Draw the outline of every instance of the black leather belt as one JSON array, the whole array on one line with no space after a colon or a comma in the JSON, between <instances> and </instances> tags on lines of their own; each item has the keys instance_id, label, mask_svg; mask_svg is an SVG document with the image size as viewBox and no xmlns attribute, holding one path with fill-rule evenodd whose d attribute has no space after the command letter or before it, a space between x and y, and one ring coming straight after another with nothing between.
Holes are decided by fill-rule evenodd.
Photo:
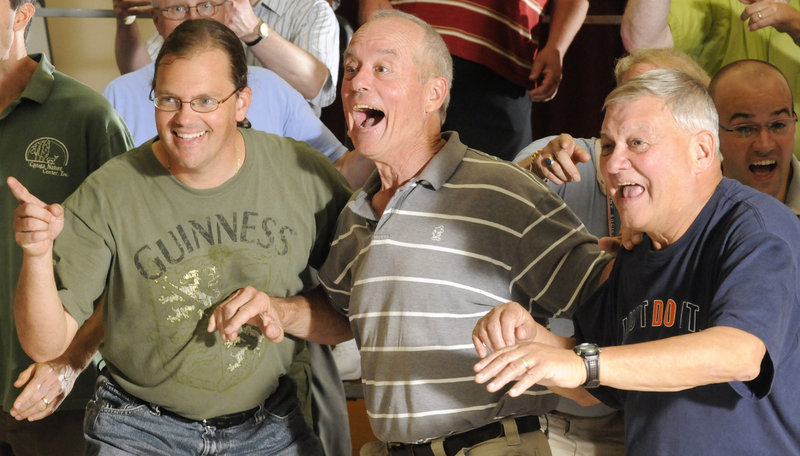
<instances>
[{"instance_id":1,"label":"black leather belt","mask_svg":"<svg viewBox=\"0 0 800 456\"><path fill-rule=\"evenodd\" d=\"M220 429L224 429L243 424L255 414L259 410L259 406L245 411L228 414L201 420L193 420L164 409L157 405L149 403L141 399L126 392L111 376L104 367L101 373L120 395L122 395L131 402L147 406L158 413L164 416L168 416L184 423L198 423L203 425ZM279 390L285 383L285 376L281 376L279 383Z\"/></svg>"},{"instance_id":2,"label":"black leather belt","mask_svg":"<svg viewBox=\"0 0 800 456\"><path fill-rule=\"evenodd\" d=\"M205 426L214 427L218 429L224 429L240 425L244 423L252 417L259 410L259 406L245 411L224 415L222 415L202 420L193 420L163 409L159 408L159 413L165 416L171 417L179 421L187 423L198 423Z\"/></svg>"},{"instance_id":3,"label":"black leather belt","mask_svg":"<svg viewBox=\"0 0 800 456\"><path fill-rule=\"evenodd\" d=\"M462 449L471 447L486 441L505 436L505 432L502 424L499 420L481 427L462 433L449 436L444 439L444 445L445 453L449 456L453 456ZM396 456L434 456L430 443L417 444L390 443L387 445L389 455ZM535 415L515 418L519 434L535 431L540 429L539 417Z\"/></svg>"}]
</instances>

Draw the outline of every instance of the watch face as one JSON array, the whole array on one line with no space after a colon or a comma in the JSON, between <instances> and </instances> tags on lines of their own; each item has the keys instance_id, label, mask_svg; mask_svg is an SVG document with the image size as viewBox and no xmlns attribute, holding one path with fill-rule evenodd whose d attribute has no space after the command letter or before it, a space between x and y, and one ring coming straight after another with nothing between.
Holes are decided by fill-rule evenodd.
<instances>
[{"instance_id":1,"label":"watch face","mask_svg":"<svg viewBox=\"0 0 800 456\"><path fill-rule=\"evenodd\" d=\"M259 27L259 35L263 38L267 36L269 30L267 24L264 22L263 21Z\"/></svg>"},{"instance_id":2,"label":"watch face","mask_svg":"<svg viewBox=\"0 0 800 456\"><path fill-rule=\"evenodd\" d=\"M593 355L599 353L600 351L599 347L595 344L589 343L583 343L573 347L576 354L584 356L585 355Z\"/></svg>"}]
</instances>

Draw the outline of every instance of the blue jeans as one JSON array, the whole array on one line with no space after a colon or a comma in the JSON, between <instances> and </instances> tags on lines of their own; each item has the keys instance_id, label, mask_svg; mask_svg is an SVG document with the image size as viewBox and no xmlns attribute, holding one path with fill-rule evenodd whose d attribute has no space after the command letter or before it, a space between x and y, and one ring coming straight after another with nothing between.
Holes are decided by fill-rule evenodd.
<instances>
[{"instance_id":1,"label":"blue jeans","mask_svg":"<svg viewBox=\"0 0 800 456\"><path fill-rule=\"evenodd\" d=\"M146 403L128 394L105 375L99 375L94 398L88 403L84 427L87 443L87 455L115 456L128 455L239 455L310 456L323 455L319 441L306 423L300 411L293 383L286 377L282 378L278 388L252 416L242 424L222 429L204 425L200 422L188 422L162 413L158 406Z\"/></svg>"}]
</instances>

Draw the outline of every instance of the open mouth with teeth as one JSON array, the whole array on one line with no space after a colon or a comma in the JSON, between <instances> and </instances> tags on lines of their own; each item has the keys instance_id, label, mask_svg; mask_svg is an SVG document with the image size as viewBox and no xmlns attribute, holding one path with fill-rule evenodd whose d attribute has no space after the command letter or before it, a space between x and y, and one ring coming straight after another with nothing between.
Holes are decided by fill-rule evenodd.
<instances>
[{"instance_id":1,"label":"open mouth with teeth","mask_svg":"<svg viewBox=\"0 0 800 456\"><path fill-rule=\"evenodd\" d=\"M630 182L624 182L617 185L620 193L623 198L632 198L636 197L640 195L644 192L644 188L640 185Z\"/></svg>"},{"instance_id":2,"label":"open mouth with teeth","mask_svg":"<svg viewBox=\"0 0 800 456\"><path fill-rule=\"evenodd\" d=\"M175 136L179 138L187 140L191 140L196 139L206 134L208 132L204 131L199 131L201 132L193 133L188 133L174 132Z\"/></svg>"},{"instance_id":3,"label":"open mouth with teeth","mask_svg":"<svg viewBox=\"0 0 800 456\"><path fill-rule=\"evenodd\" d=\"M750 172L756 175L767 175L773 171L774 171L777 166L777 162L774 160L761 160L751 164L748 168Z\"/></svg>"},{"instance_id":4,"label":"open mouth with teeth","mask_svg":"<svg viewBox=\"0 0 800 456\"><path fill-rule=\"evenodd\" d=\"M367 129L375 126L381 122L385 117L384 112L377 108L366 105L357 105L353 107L353 114L354 124L363 129Z\"/></svg>"}]
</instances>

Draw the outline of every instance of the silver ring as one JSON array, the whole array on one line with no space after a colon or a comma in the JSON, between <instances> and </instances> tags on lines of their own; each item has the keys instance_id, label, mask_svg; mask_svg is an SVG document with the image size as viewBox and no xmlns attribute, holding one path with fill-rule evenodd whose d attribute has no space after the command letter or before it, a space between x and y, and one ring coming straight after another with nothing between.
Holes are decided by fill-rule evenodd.
<instances>
[{"instance_id":1,"label":"silver ring","mask_svg":"<svg viewBox=\"0 0 800 456\"><path fill-rule=\"evenodd\" d=\"M42 397L41 399L47 408L48 405L49 407L50 402L46 397Z\"/></svg>"},{"instance_id":2,"label":"silver ring","mask_svg":"<svg viewBox=\"0 0 800 456\"><path fill-rule=\"evenodd\" d=\"M759 12L758 10L757 15L757 16L759 20L763 19L763 16L760 10Z\"/></svg>"}]
</instances>

